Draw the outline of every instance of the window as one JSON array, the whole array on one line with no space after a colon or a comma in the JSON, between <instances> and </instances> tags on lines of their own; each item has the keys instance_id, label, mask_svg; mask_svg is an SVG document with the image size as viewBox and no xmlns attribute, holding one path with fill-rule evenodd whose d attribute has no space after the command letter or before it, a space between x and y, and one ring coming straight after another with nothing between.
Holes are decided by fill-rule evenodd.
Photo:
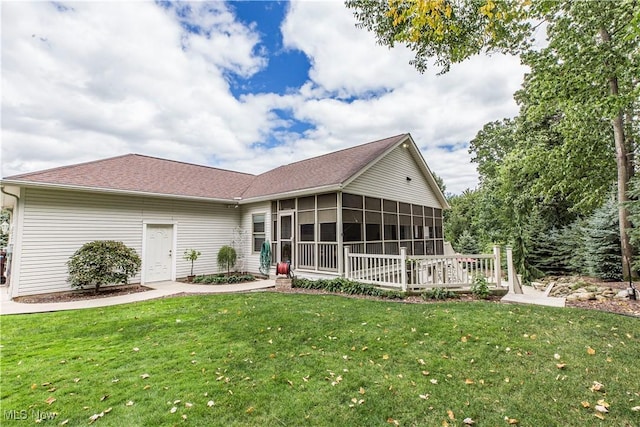
<instances>
[{"instance_id":1,"label":"window","mask_svg":"<svg viewBox=\"0 0 640 427\"><path fill-rule=\"evenodd\" d=\"M363 203L362 196L345 193L343 193L342 198L343 203L343 207L347 207L351 208L362 209L363 207Z\"/></svg>"},{"instance_id":2,"label":"window","mask_svg":"<svg viewBox=\"0 0 640 427\"><path fill-rule=\"evenodd\" d=\"M336 242L337 240L336 223L335 222L331 223L320 223L320 241L325 242Z\"/></svg>"},{"instance_id":3,"label":"window","mask_svg":"<svg viewBox=\"0 0 640 427\"><path fill-rule=\"evenodd\" d=\"M366 212L365 214L366 226L365 230L366 234L366 241L378 241L382 240L382 218L380 213L374 212Z\"/></svg>"},{"instance_id":4,"label":"window","mask_svg":"<svg viewBox=\"0 0 640 427\"><path fill-rule=\"evenodd\" d=\"M359 242L363 240L362 231L362 222L363 218L362 211L343 209L343 240L346 242Z\"/></svg>"},{"instance_id":5,"label":"window","mask_svg":"<svg viewBox=\"0 0 640 427\"><path fill-rule=\"evenodd\" d=\"M300 233L300 241L315 241L315 211L306 211L304 212L299 212L298 216L298 220Z\"/></svg>"},{"instance_id":6,"label":"window","mask_svg":"<svg viewBox=\"0 0 640 427\"><path fill-rule=\"evenodd\" d=\"M265 214L253 214L252 217L253 229L252 227L253 245L253 252L260 252L262 244L265 242Z\"/></svg>"}]
</instances>

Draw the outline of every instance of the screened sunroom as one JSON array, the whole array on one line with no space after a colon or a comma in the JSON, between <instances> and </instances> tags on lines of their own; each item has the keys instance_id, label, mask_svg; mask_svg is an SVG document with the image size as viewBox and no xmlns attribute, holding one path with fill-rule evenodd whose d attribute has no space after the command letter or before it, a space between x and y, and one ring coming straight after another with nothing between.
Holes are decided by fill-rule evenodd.
<instances>
[{"instance_id":1,"label":"screened sunroom","mask_svg":"<svg viewBox=\"0 0 640 427\"><path fill-rule=\"evenodd\" d=\"M290 262L296 271L320 272L341 274L344 248L348 247L351 253L399 255L401 246L405 248L408 255L434 255L443 254L444 248L442 225L442 209L369 196L346 193L327 193L296 198L284 199L272 202L271 209L271 231L273 262Z\"/></svg>"}]
</instances>

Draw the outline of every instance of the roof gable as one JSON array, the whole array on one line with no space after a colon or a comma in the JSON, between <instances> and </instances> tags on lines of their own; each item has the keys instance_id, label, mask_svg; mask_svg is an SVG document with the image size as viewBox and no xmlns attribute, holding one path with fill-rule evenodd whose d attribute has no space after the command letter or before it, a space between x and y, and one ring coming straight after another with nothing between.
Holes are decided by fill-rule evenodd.
<instances>
[{"instance_id":1,"label":"roof gable","mask_svg":"<svg viewBox=\"0 0 640 427\"><path fill-rule=\"evenodd\" d=\"M293 192L297 191L338 185L344 183L356 175L370 164L379 158L390 149L406 138L409 134L404 134L360 145L282 166L259 175L241 196L245 199Z\"/></svg>"}]
</instances>

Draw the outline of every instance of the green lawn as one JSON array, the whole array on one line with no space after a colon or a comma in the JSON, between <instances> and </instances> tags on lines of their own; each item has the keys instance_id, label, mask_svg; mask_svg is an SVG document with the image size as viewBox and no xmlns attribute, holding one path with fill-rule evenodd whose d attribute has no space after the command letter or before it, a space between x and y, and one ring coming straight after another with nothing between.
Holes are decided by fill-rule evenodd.
<instances>
[{"instance_id":1,"label":"green lawn","mask_svg":"<svg viewBox=\"0 0 640 427\"><path fill-rule=\"evenodd\" d=\"M594 311L507 305L486 302L423 304L416 305L330 296L268 293L182 297L97 309L44 314L1 317L1 405L3 426L32 424L37 416L45 417L56 411L56 419L44 421L44 425L89 425L91 415L103 413L93 424L100 426L222 425L291 426L311 425L364 426L380 425L461 426L467 416L475 421L475 426L506 426L517 421L519 426L640 426L640 320ZM595 408L599 402L609 410L600 421Z\"/></svg>"}]
</instances>

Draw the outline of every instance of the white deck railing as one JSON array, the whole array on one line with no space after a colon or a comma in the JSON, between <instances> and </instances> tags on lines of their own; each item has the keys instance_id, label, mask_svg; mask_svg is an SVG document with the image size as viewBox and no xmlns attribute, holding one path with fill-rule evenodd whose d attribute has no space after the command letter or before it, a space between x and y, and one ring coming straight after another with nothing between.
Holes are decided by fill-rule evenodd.
<instances>
[{"instance_id":1,"label":"white deck railing","mask_svg":"<svg viewBox=\"0 0 640 427\"><path fill-rule=\"evenodd\" d=\"M353 280L375 284L381 286L398 288L404 291L408 289L420 289L438 287L467 287L471 285L476 277L484 277L491 286L502 287L501 278L500 248L496 245L492 254L435 255L431 256L419 256L407 257L405 248L401 248L400 255L386 255L351 253L349 247L345 247L345 277ZM512 283L512 274L510 269L509 282ZM512 249L507 248L508 256Z\"/></svg>"},{"instance_id":2,"label":"white deck railing","mask_svg":"<svg viewBox=\"0 0 640 427\"><path fill-rule=\"evenodd\" d=\"M298 268L305 269L325 271L338 271L338 243L299 242L297 246L297 256Z\"/></svg>"}]
</instances>

